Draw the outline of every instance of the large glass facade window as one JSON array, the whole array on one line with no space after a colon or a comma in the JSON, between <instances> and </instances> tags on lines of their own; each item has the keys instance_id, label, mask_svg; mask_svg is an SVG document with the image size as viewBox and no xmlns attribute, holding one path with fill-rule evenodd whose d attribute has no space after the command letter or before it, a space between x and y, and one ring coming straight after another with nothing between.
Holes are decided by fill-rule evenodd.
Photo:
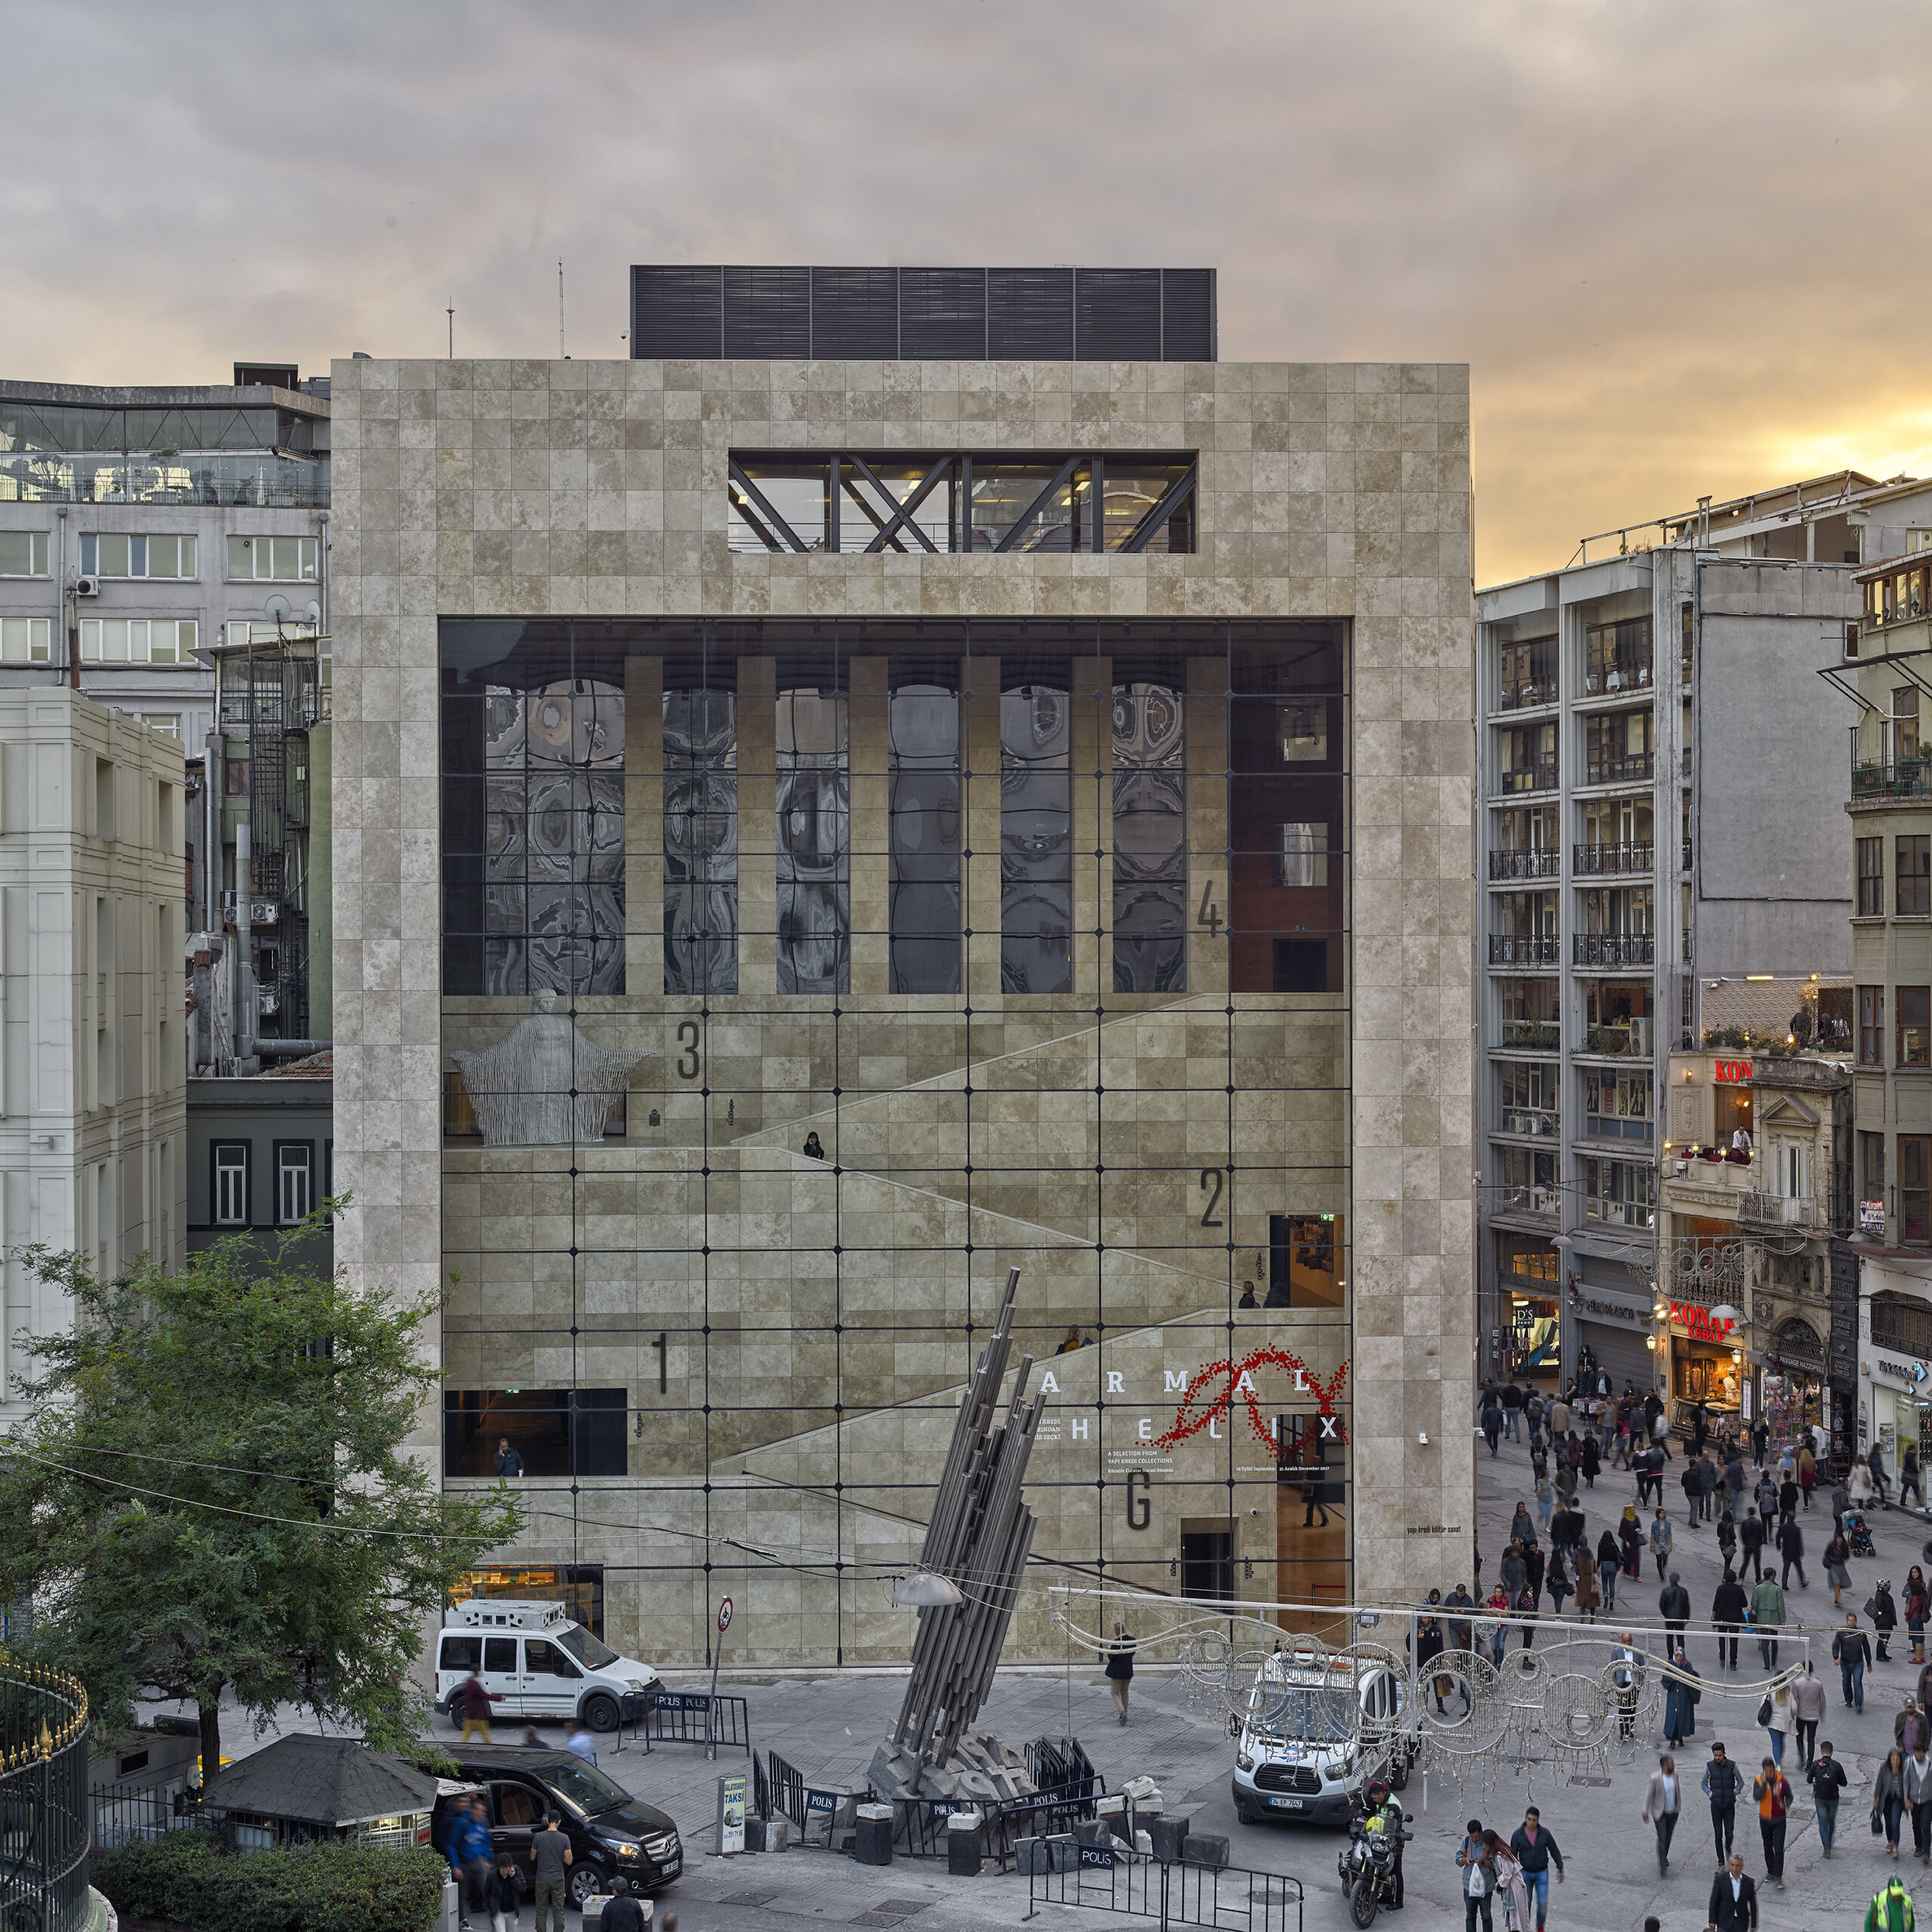
<instances>
[{"instance_id":1,"label":"large glass facade window","mask_svg":"<svg viewBox=\"0 0 1932 1932\"><path fill-rule=\"evenodd\" d=\"M777 984L780 993L843 992L851 989L851 832L848 700L832 666L813 673L814 683L795 686L781 665L776 732L777 852Z\"/></svg>"},{"instance_id":2,"label":"large glass facade window","mask_svg":"<svg viewBox=\"0 0 1932 1932\"><path fill-rule=\"evenodd\" d=\"M666 993L733 993L738 985L738 791L737 700L732 691L703 688L666 692L663 700L664 985Z\"/></svg>"},{"instance_id":3,"label":"large glass facade window","mask_svg":"<svg viewBox=\"0 0 1932 1932\"><path fill-rule=\"evenodd\" d=\"M1017 674L1024 680L1008 688L1003 676L1001 703L1001 986L1008 992L1053 993L1068 991L1071 984L1072 907L1069 672L1065 663L1032 665L1020 660Z\"/></svg>"},{"instance_id":4,"label":"large glass facade window","mask_svg":"<svg viewBox=\"0 0 1932 1932\"><path fill-rule=\"evenodd\" d=\"M1186 990L1187 903L1184 709L1180 670L1167 670L1163 680L1115 683L1112 704L1113 989L1117 992L1176 992ZM1306 836L1296 853L1297 883L1326 884L1327 827L1302 825L1292 829Z\"/></svg>"},{"instance_id":5,"label":"large glass facade window","mask_svg":"<svg viewBox=\"0 0 1932 1932\"><path fill-rule=\"evenodd\" d=\"M894 992L952 994L961 990L963 820L958 660L900 660L890 663L888 724L889 757L889 984Z\"/></svg>"},{"instance_id":6,"label":"large glass facade window","mask_svg":"<svg viewBox=\"0 0 1932 1932\"><path fill-rule=\"evenodd\" d=\"M879 617L451 619L442 623L445 952L442 1352L451 1483L491 1483L503 1436L551 1496L549 1527L490 1555L506 1580L534 1575L571 1537L637 1531L634 1560L605 1578L610 1641L657 1661L702 1658L718 1593L741 1604L749 1660L891 1661L903 1644L858 1617L887 1555L915 1547L964 1386L1014 1263L1023 1272L1014 1342L1057 1377L1029 1477L1051 1561L1168 1589L1201 1494L1229 1522L1238 1586L1283 1601L1349 1601L1354 1490L1352 1432L1347 655L1339 623ZM1524 1152L1525 1238L1551 1232L1556 1131L1558 988L1553 971L1520 978L1521 1069L1497 1075L1512 1121L1481 1122ZM571 857L560 890L609 884L610 978L594 911L588 961L533 930L533 869L552 850ZM1249 1361L1261 1424L1244 1402L1153 1460L1189 1380L1217 1361ZM745 1509L780 1488L798 1555L775 1570ZM1059 1654L1029 1595L1008 1655ZM561 781L565 831L529 823Z\"/></svg>"}]
</instances>

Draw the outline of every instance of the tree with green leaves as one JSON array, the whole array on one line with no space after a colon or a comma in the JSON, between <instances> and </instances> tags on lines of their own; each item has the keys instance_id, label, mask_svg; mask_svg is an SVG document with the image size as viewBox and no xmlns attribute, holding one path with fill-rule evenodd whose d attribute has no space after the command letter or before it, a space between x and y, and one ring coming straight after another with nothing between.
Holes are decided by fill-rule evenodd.
<instances>
[{"instance_id":1,"label":"tree with green leaves","mask_svg":"<svg viewBox=\"0 0 1932 1932\"><path fill-rule=\"evenodd\" d=\"M405 1306L305 1266L303 1249L320 1229L319 1216L265 1252L248 1235L226 1238L171 1275L143 1255L125 1275L100 1281L77 1255L24 1250L29 1272L71 1299L72 1331L30 1341L36 1364L22 1389L32 1413L0 1439L0 1590L34 1607L23 1651L82 1677L98 1719L123 1725L143 1697L181 1698L198 1707L203 1763L211 1774L220 1761L220 1700L229 1694L261 1726L277 1706L294 1704L393 1750L412 1743L428 1713L409 1680L426 1620L439 1611L461 1574L519 1531L521 1511L509 1491L443 1494L432 1463L406 1445L439 1380L417 1346L435 1303Z\"/></svg>"}]
</instances>

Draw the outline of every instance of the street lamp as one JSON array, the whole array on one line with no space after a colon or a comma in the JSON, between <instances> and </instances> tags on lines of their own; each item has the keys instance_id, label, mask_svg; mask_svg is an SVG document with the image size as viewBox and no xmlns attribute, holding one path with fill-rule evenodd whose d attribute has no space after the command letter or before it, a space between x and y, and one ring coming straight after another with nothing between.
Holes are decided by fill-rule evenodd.
<instances>
[{"instance_id":1,"label":"street lamp","mask_svg":"<svg viewBox=\"0 0 1932 1932\"><path fill-rule=\"evenodd\" d=\"M950 1580L931 1570L921 1568L895 1581L891 1598L895 1605L909 1607L955 1607L964 1603L963 1594Z\"/></svg>"}]
</instances>

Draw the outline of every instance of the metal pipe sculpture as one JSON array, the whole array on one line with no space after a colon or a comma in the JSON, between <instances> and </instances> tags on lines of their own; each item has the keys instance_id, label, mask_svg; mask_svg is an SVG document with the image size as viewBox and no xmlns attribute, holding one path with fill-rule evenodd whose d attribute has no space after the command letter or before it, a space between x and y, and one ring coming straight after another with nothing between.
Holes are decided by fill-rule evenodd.
<instances>
[{"instance_id":1,"label":"metal pipe sculpture","mask_svg":"<svg viewBox=\"0 0 1932 1932\"><path fill-rule=\"evenodd\" d=\"M920 1559L920 1567L955 1583L964 1601L921 1607L908 1687L895 1733L874 1758L874 1788L896 1787L906 1795L1003 1797L1030 1789L1017 1756L990 1738L971 1738L969 1730L992 1684L1037 1524L1021 1491L1044 1405L1044 1392L1025 1400L1034 1358L1020 1357L1014 1394L1003 1420L995 1426L995 1413L1011 1350L1011 1331L1020 1271L1011 1269L998 1318L964 1396Z\"/></svg>"}]
</instances>

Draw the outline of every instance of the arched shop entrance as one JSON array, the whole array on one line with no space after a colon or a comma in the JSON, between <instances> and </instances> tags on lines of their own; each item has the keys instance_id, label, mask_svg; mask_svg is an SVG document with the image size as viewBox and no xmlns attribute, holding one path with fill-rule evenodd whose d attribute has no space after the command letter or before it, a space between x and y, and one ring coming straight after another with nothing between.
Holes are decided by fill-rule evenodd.
<instances>
[{"instance_id":1,"label":"arched shop entrance","mask_svg":"<svg viewBox=\"0 0 1932 1932\"><path fill-rule=\"evenodd\" d=\"M1772 1333L1770 1347L1765 1354L1761 1379L1763 1411L1775 1442L1789 1440L1817 1423L1829 1426L1826 1393L1826 1361L1824 1340L1805 1320L1792 1317L1780 1322Z\"/></svg>"}]
</instances>

